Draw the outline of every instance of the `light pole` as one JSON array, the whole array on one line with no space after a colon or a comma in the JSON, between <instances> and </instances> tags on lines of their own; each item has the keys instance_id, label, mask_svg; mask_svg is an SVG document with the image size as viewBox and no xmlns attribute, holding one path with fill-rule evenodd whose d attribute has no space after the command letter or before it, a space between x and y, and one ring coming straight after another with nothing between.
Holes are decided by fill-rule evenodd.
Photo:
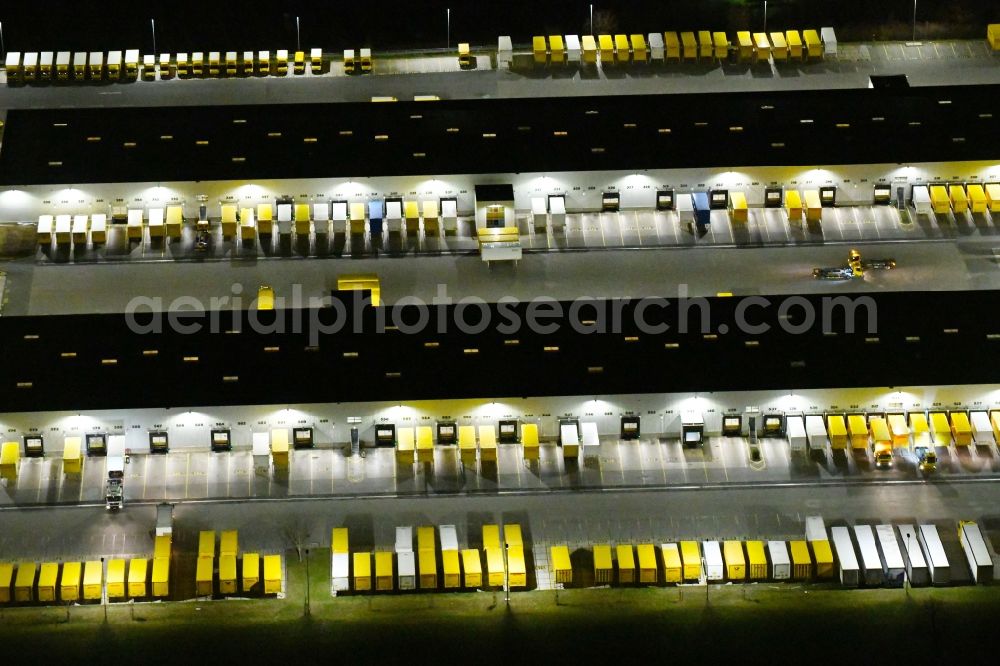
<instances>
[{"instance_id":1,"label":"light pole","mask_svg":"<svg viewBox=\"0 0 1000 666\"><path fill-rule=\"evenodd\" d=\"M305 599L305 616L308 617L311 615L310 590L310 576L309 572L310 554L309 548L305 549L306 563Z\"/></svg>"},{"instance_id":2,"label":"light pole","mask_svg":"<svg viewBox=\"0 0 1000 666\"><path fill-rule=\"evenodd\" d=\"M450 48L450 8L446 8L446 48Z\"/></svg>"},{"instance_id":3,"label":"light pole","mask_svg":"<svg viewBox=\"0 0 1000 666\"><path fill-rule=\"evenodd\" d=\"M765 33L767 29L767 0L764 0L764 19L763 24L764 22L763 29Z\"/></svg>"},{"instance_id":4,"label":"light pole","mask_svg":"<svg viewBox=\"0 0 1000 666\"><path fill-rule=\"evenodd\" d=\"M157 54L155 35L155 19L151 19L152 43L153 54Z\"/></svg>"},{"instance_id":5,"label":"light pole","mask_svg":"<svg viewBox=\"0 0 1000 666\"><path fill-rule=\"evenodd\" d=\"M593 12L593 5L592 2L589 6L590 28L590 33L592 37L594 33Z\"/></svg>"},{"instance_id":6,"label":"light pole","mask_svg":"<svg viewBox=\"0 0 1000 666\"><path fill-rule=\"evenodd\" d=\"M102 603L104 614L104 622L106 625L108 621L107 600L107 592L105 587L104 593L102 595ZM102 575L106 578L106 572L104 572L104 557L101 557L100 559L102 570Z\"/></svg>"},{"instance_id":7,"label":"light pole","mask_svg":"<svg viewBox=\"0 0 1000 666\"><path fill-rule=\"evenodd\" d=\"M913 13L913 23L912 36L911 41L916 41L915 35L916 33L916 26L917 4L917 0L914 0Z\"/></svg>"},{"instance_id":8,"label":"light pole","mask_svg":"<svg viewBox=\"0 0 1000 666\"><path fill-rule=\"evenodd\" d=\"M300 41L300 17L296 15L296 51L301 50Z\"/></svg>"}]
</instances>

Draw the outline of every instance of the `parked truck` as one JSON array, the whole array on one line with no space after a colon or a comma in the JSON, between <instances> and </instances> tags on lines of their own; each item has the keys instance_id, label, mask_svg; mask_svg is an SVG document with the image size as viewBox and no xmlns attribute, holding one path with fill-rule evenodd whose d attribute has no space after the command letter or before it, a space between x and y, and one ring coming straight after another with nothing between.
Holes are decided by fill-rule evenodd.
<instances>
[{"instance_id":1,"label":"parked truck","mask_svg":"<svg viewBox=\"0 0 1000 666\"><path fill-rule=\"evenodd\" d=\"M107 458L106 501L106 509L116 511L123 508L123 489L124 469L125 461L123 456L113 456Z\"/></svg>"},{"instance_id":2,"label":"parked truck","mask_svg":"<svg viewBox=\"0 0 1000 666\"><path fill-rule=\"evenodd\" d=\"M960 521L958 527L958 537L968 562L974 583L989 583L993 578L994 572L992 558L982 533L978 525L972 521Z\"/></svg>"}]
</instances>

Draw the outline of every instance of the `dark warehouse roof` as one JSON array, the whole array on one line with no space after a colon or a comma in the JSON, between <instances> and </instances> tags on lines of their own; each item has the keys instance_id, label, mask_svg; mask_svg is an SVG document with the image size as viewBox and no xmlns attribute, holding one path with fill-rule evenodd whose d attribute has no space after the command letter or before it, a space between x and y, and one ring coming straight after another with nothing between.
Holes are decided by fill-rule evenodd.
<instances>
[{"instance_id":1,"label":"dark warehouse roof","mask_svg":"<svg viewBox=\"0 0 1000 666\"><path fill-rule=\"evenodd\" d=\"M1000 131L991 101L1000 98L1000 86L921 87L899 90L847 90L378 103L148 108L11 110L0 155L0 184L7 185L413 175L781 165L818 165L997 159L996 137Z\"/></svg>"},{"instance_id":2,"label":"dark warehouse roof","mask_svg":"<svg viewBox=\"0 0 1000 666\"><path fill-rule=\"evenodd\" d=\"M709 298L711 321L707 338L697 326L687 333L679 333L678 303L646 309L645 321L672 323L670 331L642 333L634 326L633 303L624 305L622 332L582 334L571 330L566 318L551 320L562 324L557 333L501 333L492 327L479 334L460 333L452 326L449 333L347 332L321 336L315 345L306 333L257 333L251 329L247 311L237 315L243 332L235 333L231 314L222 313L220 332L134 334L121 314L0 318L0 362L4 367L0 396L5 411L22 411L388 400L668 392L995 383L1000 365L1000 323L981 314L996 311L1000 303L997 291L884 293L871 297L877 308L877 332L870 334L863 319L854 333L845 332L839 314L830 319L835 335L826 334L818 324L800 335L781 329L780 303L796 298L788 323L797 324L802 302L821 314L825 296L772 297L770 306L747 310L750 321L769 324L772 330L757 334L736 333L735 314L743 298ZM691 307L687 319L700 322L701 309ZM491 306L493 322L507 321ZM298 312L308 322L311 313ZM276 313L259 313L264 320ZM719 332L725 322L730 332Z\"/></svg>"}]
</instances>

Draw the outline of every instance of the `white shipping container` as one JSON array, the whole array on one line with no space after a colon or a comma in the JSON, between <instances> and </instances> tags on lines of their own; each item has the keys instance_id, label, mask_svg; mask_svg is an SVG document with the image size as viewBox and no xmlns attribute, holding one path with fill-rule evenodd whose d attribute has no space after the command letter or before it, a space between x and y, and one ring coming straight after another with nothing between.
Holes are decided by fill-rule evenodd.
<instances>
[{"instance_id":1,"label":"white shipping container","mask_svg":"<svg viewBox=\"0 0 1000 666\"><path fill-rule=\"evenodd\" d=\"M894 526L883 524L876 526L875 530L883 564L883 569L886 586L902 586L905 580L906 568L896 535Z\"/></svg>"},{"instance_id":2,"label":"white shipping container","mask_svg":"<svg viewBox=\"0 0 1000 666\"><path fill-rule=\"evenodd\" d=\"M833 27L822 27L820 33L821 38L824 48L824 56L836 56L838 52L838 45L836 35Z\"/></svg>"},{"instance_id":3,"label":"white shipping container","mask_svg":"<svg viewBox=\"0 0 1000 666\"><path fill-rule=\"evenodd\" d=\"M695 219L692 195L690 193L677 195L676 202L676 209L680 223L689 225L694 224Z\"/></svg>"},{"instance_id":4,"label":"white shipping container","mask_svg":"<svg viewBox=\"0 0 1000 666\"><path fill-rule=\"evenodd\" d=\"M412 552L413 544L412 526L396 526L395 552L398 553Z\"/></svg>"},{"instance_id":5,"label":"white shipping container","mask_svg":"<svg viewBox=\"0 0 1000 666\"><path fill-rule=\"evenodd\" d=\"M820 415L810 415L806 417L806 433L810 450L825 450L828 444L828 440L824 417Z\"/></svg>"},{"instance_id":6,"label":"white shipping container","mask_svg":"<svg viewBox=\"0 0 1000 666\"><path fill-rule=\"evenodd\" d=\"M924 586L930 584L930 578L927 563L914 525L899 525L898 529L903 549L907 578L911 586Z\"/></svg>"},{"instance_id":7,"label":"white shipping container","mask_svg":"<svg viewBox=\"0 0 1000 666\"><path fill-rule=\"evenodd\" d=\"M400 591L416 589L416 574L414 553L410 551L404 552L397 552L397 565L398 587Z\"/></svg>"},{"instance_id":8,"label":"white shipping container","mask_svg":"<svg viewBox=\"0 0 1000 666\"><path fill-rule=\"evenodd\" d=\"M724 580L724 565L720 545L718 541L704 541L703 548L706 580L711 581Z\"/></svg>"},{"instance_id":9,"label":"white shipping container","mask_svg":"<svg viewBox=\"0 0 1000 666\"><path fill-rule=\"evenodd\" d=\"M807 516L805 522L805 536L807 541L820 541L829 539L822 516Z\"/></svg>"},{"instance_id":10,"label":"white shipping container","mask_svg":"<svg viewBox=\"0 0 1000 666\"><path fill-rule=\"evenodd\" d=\"M979 527L975 522L964 521L959 524L959 539L966 556L974 583L989 583L993 578L993 564L991 556Z\"/></svg>"},{"instance_id":11,"label":"white shipping container","mask_svg":"<svg viewBox=\"0 0 1000 666\"><path fill-rule=\"evenodd\" d=\"M927 186L925 185L913 186L912 195L913 202L917 215L921 214L928 215L932 214L933 210Z\"/></svg>"},{"instance_id":12,"label":"white shipping container","mask_svg":"<svg viewBox=\"0 0 1000 666\"><path fill-rule=\"evenodd\" d=\"M348 591L350 588L349 584L350 580L349 575L350 557L350 553L332 553L331 558L331 573L333 590L336 592Z\"/></svg>"},{"instance_id":13,"label":"white shipping container","mask_svg":"<svg viewBox=\"0 0 1000 666\"><path fill-rule=\"evenodd\" d=\"M834 550L837 559L841 584L846 587L857 587L860 583L860 572L857 559L849 529L845 527L832 527L831 534Z\"/></svg>"},{"instance_id":14,"label":"white shipping container","mask_svg":"<svg viewBox=\"0 0 1000 666\"><path fill-rule=\"evenodd\" d=\"M581 45L579 35L565 35L565 46L567 54L567 63L580 62L581 58Z\"/></svg>"},{"instance_id":15,"label":"white shipping container","mask_svg":"<svg viewBox=\"0 0 1000 666\"><path fill-rule=\"evenodd\" d=\"M935 525L931 524L921 524L917 533L926 555L931 582L937 586L950 584L950 564L945 552Z\"/></svg>"},{"instance_id":16,"label":"white shipping container","mask_svg":"<svg viewBox=\"0 0 1000 666\"><path fill-rule=\"evenodd\" d=\"M788 416L786 419L786 435L791 451L795 452L800 451L805 451L807 446L807 440L805 428L802 416Z\"/></svg>"},{"instance_id":17,"label":"white shipping container","mask_svg":"<svg viewBox=\"0 0 1000 666\"><path fill-rule=\"evenodd\" d=\"M580 422L581 429L583 453L584 457L591 455L597 455L600 446L598 429L596 422Z\"/></svg>"},{"instance_id":18,"label":"white shipping container","mask_svg":"<svg viewBox=\"0 0 1000 666\"><path fill-rule=\"evenodd\" d=\"M548 218L545 204L545 200L541 197L533 197L531 201L533 224L536 229L545 229L547 226L547 222Z\"/></svg>"},{"instance_id":19,"label":"white shipping container","mask_svg":"<svg viewBox=\"0 0 1000 666\"><path fill-rule=\"evenodd\" d=\"M658 33L649 33L647 37L647 43L652 61L663 60L665 55L664 50L664 44L663 33L656 32Z\"/></svg>"},{"instance_id":20,"label":"white shipping container","mask_svg":"<svg viewBox=\"0 0 1000 666\"><path fill-rule=\"evenodd\" d=\"M860 563L863 576L863 583L868 586L880 586L883 581L883 574L882 563L878 553L874 534L870 525L855 525L853 529L861 558Z\"/></svg>"},{"instance_id":21,"label":"white shipping container","mask_svg":"<svg viewBox=\"0 0 1000 666\"><path fill-rule=\"evenodd\" d=\"M440 525L439 530L441 549L443 551L452 550L456 551L459 550L456 527L453 525Z\"/></svg>"},{"instance_id":22,"label":"white shipping container","mask_svg":"<svg viewBox=\"0 0 1000 666\"><path fill-rule=\"evenodd\" d=\"M549 199L549 210L551 221L552 229L562 229L565 225L565 218L566 214L565 203L565 197L561 196L554 196Z\"/></svg>"},{"instance_id":23,"label":"white shipping container","mask_svg":"<svg viewBox=\"0 0 1000 666\"><path fill-rule=\"evenodd\" d=\"M786 545L784 541L768 541L767 544L768 557L771 564L771 577L775 580L786 580L791 578L791 565Z\"/></svg>"}]
</instances>

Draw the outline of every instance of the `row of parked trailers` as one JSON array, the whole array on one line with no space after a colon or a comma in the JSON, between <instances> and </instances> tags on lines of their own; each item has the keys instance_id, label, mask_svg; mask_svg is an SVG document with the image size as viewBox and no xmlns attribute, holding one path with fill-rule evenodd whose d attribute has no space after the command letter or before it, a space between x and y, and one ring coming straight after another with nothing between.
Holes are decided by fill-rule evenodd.
<instances>
[{"instance_id":1,"label":"row of parked trailers","mask_svg":"<svg viewBox=\"0 0 1000 666\"><path fill-rule=\"evenodd\" d=\"M844 587L872 586L902 586L906 580L913 586L951 584L951 567L934 524L910 525L862 525L833 527L828 534L820 517L808 517L805 539L788 541L685 541L661 544L620 545L598 544L593 547L594 584L674 584L708 582L839 580ZM993 580L993 561L980 529L974 522L961 522L958 527L959 536L974 582L984 583ZM554 546L550 555L555 582L572 583L572 571L566 546Z\"/></svg>"},{"instance_id":2,"label":"row of parked trailers","mask_svg":"<svg viewBox=\"0 0 1000 666\"><path fill-rule=\"evenodd\" d=\"M260 203L256 207L221 204L218 224L224 237L249 240L273 234L288 235L294 231L297 235L364 234L366 229L373 235L381 235L385 229L392 233L418 233L421 226L426 234L453 233L457 230L457 200L453 198L423 201L392 199L357 202L271 203ZM108 214L40 215L36 227L37 242L41 246L75 244L101 244L106 242L109 222ZM112 211L110 223L124 225L128 240L155 238L179 239L185 222L181 204L164 207L136 208ZM197 231L208 231L213 224L208 216L207 206L199 206L199 219L193 221Z\"/></svg>"},{"instance_id":3,"label":"row of parked trailers","mask_svg":"<svg viewBox=\"0 0 1000 666\"><path fill-rule=\"evenodd\" d=\"M138 49L103 52L8 52L5 60L8 85L28 83L67 82L134 81L141 75L144 80L154 80L158 72L161 79L168 79L176 75L182 78L287 75L290 68L294 74L306 74L307 63L312 74L322 74L326 67L322 49L314 48L308 52L277 50L272 57L271 51L215 52L200 52L171 54L141 55ZM362 49L357 65L366 71L371 69L370 49ZM353 50L348 50L350 58L355 59Z\"/></svg>"},{"instance_id":4,"label":"row of parked trailers","mask_svg":"<svg viewBox=\"0 0 1000 666\"><path fill-rule=\"evenodd\" d=\"M1000 183L972 184L953 183L949 184L915 185L912 190L912 200L916 213L927 215L933 214L946 215L951 212L958 214L969 212L976 214L991 212L1000 212Z\"/></svg>"},{"instance_id":5,"label":"row of parked trailers","mask_svg":"<svg viewBox=\"0 0 1000 666\"><path fill-rule=\"evenodd\" d=\"M47 562L37 565L32 562L8 563L0 563L0 603L98 602L103 600L148 599L164 598L169 596L171 535L155 536L153 558L93 560L82 562Z\"/></svg>"},{"instance_id":6,"label":"row of parked trailers","mask_svg":"<svg viewBox=\"0 0 1000 666\"><path fill-rule=\"evenodd\" d=\"M883 444L893 448L948 446L953 443L958 446L991 446L1000 440L1000 410L954 410L922 412L831 414L819 415L773 414L764 416L765 434L780 434L782 427L793 452L808 449L822 450L829 446L834 449L863 449ZM774 432L767 432L770 426Z\"/></svg>"},{"instance_id":7,"label":"row of parked trailers","mask_svg":"<svg viewBox=\"0 0 1000 666\"><path fill-rule=\"evenodd\" d=\"M715 62L732 59L740 63L799 61L837 55L837 40L833 28L827 27L818 31L814 29L761 32L737 31L735 41L731 41L724 31L694 31L621 34L577 35L537 35L532 38L532 60L535 65L563 65L569 63L595 65L599 62L605 66L668 61L685 62ZM498 63L502 65L512 58L512 45L509 36L500 36L498 43Z\"/></svg>"},{"instance_id":8,"label":"row of parked trailers","mask_svg":"<svg viewBox=\"0 0 1000 666\"><path fill-rule=\"evenodd\" d=\"M522 532L519 524L489 524L482 527L482 549L460 548L455 525L422 526L416 527L416 548L414 548L414 528L410 526L397 526L394 550L350 552L348 527L333 528L331 536L331 584L333 593L350 592L427 590L493 587L524 588L527 584L527 572Z\"/></svg>"}]
</instances>

